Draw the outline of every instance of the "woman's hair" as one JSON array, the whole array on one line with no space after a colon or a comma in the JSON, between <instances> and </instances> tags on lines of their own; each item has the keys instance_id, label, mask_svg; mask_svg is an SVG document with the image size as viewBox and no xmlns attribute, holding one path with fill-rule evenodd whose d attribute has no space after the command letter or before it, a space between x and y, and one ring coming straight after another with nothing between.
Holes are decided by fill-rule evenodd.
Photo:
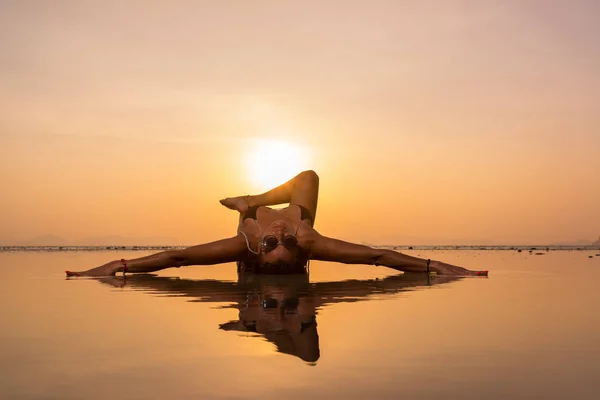
<instances>
[{"instance_id":1,"label":"woman's hair","mask_svg":"<svg viewBox=\"0 0 600 400\"><path fill-rule=\"evenodd\" d=\"M298 261L287 262L283 260L279 260L275 262L266 262L261 265L260 268L267 271L291 271L297 269L299 265ZM304 264L301 265L304 267Z\"/></svg>"},{"instance_id":2,"label":"woman's hair","mask_svg":"<svg viewBox=\"0 0 600 400\"><path fill-rule=\"evenodd\" d=\"M293 261L278 260L274 262L262 262L259 257L254 257L238 262L238 272L250 272L276 274L297 273L302 273L306 272L306 267L308 259L307 253L298 246L298 253Z\"/></svg>"}]
</instances>

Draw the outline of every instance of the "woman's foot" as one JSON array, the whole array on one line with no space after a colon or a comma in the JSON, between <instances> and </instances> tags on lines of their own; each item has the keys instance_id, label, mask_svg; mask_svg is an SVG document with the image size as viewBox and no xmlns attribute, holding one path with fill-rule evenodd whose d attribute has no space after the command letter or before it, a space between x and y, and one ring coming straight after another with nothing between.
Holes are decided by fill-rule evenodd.
<instances>
[{"instance_id":1,"label":"woman's foot","mask_svg":"<svg viewBox=\"0 0 600 400\"><path fill-rule=\"evenodd\" d=\"M248 196L241 196L237 197L228 198L220 200L220 203L224 206L232 210L235 210L243 214L248 210L249 206L248 200Z\"/></svg>"}]
</instances>

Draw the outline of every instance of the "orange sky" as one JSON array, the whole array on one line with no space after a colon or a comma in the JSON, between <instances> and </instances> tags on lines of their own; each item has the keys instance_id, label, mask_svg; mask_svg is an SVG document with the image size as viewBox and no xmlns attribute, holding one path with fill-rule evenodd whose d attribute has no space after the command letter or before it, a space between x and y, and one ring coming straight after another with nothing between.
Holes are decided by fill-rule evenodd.
<instances>
[{"instance_id":1,"label":"orange sky","mask_svg":"<svg viewBox=\"0 0 600 400\"><path fill-rule=\"evenodd\" d=\"M178 244L200 243L234 233L236 216L218 204L218 198L260 190L252 178L257 169L246 161L258 141L285 140L305 149L308 156L301 165L315 169L321 176L321 199L316 228L322 233L360 242L421 244L532 243L596 239L600 233L600 185L598 180L600 137L600 28L597 23L600 7L595 1L330 1L324 2L248 1L133 1L129 2L5 1L0 5L0 178L4 194L0 198L0 244L52 233L74 242L96 236L173 237Z\"/></svg>"}]
</instances>

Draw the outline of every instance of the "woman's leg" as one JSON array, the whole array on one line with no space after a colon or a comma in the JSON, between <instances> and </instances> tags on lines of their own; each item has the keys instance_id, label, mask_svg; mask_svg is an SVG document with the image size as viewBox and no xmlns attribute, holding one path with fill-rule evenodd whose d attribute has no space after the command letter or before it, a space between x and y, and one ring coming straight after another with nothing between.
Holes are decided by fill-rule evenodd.
<instances>
[{"instance_id":1,"label":"woman's leg","mask_svg":"<svg viewBox=\"0 0 600 400\"><path fill-rule=\"evenodd\" d=\"M302 172L287 182L262 194L256 195L241 196L220 200L221 204L231 209L236 210L243 214L249 207L258 206L266 206L287 203L303 206L309 211L314 218L316 214L318 199L319 177L313 170L307 170Z\"/></svg>"}]
</instances>

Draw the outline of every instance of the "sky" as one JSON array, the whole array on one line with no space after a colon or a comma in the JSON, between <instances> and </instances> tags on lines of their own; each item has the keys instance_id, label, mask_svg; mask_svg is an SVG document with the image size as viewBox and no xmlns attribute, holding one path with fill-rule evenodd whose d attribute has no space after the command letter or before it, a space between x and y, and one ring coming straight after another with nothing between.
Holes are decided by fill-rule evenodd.
<instances>
[{"instance_id":1,"label":"sky","mask_svg":"<svg viewBox=\"0 0 600 400\"><path fill-rule=\"evenodd\" d=\"M42 235L57 235L75 244L106 236L147 239L166 238L173 244L197 244L235 234L237 216L217 203L223 197L260 192L309 167L320 175L320 201L315 228L323 234L357 242L377 244L522 244L596 240L600 234L600 74L600 3L592 0L556 1L348 1L21 1L1 0L0 5L0 223L0 244L23 242Z\"/></svg>"}]
</instances>

